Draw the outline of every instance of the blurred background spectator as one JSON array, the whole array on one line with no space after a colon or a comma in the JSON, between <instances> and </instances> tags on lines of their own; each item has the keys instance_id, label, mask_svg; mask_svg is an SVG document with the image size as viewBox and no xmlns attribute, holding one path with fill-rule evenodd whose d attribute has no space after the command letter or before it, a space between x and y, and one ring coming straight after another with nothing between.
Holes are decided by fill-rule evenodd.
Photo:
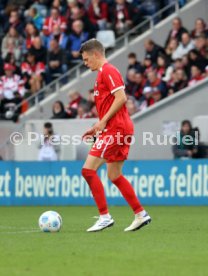
<instances>
[{"instance_id":1,"label":"blurred background spectator","mask_svg":"<svg viewBox=\"0 0 208 276\"><path fill-rule=\"evenodd\" d=\"M128 96L128 98L126 104L127 109L130 116L137 112L139 109L138 104L135 98L131 96Z\"/></svg>"},{"instance_id":2,"label":"blurred background spectator","mask_svg":"<svg viewBox=\"0 0 208 276\"><path fill-rule=\"evenodd\" d=\"M139 110L142 111L146 110L146 108L154 104L154 100L152 96L153 91L151 87L147 86L145 87L144 88L142 93L142 97L141 97L139 102L140 102Z\"/></svg>"},{"instance_id":3,"label":"blurred background spectator","mask_svg":"<svg viewBox=\"0 0 208 276\"><path fill-rule=\"evenodd\" d=\"M30 47L30 52L34 54L36 62L41 62L45 64L46 62L46 58L47 52L45 47L44 47L40 36L35 36L37 37L34 37L31 48Z\"/></svg>"},{"instance_id":4,"label":"blurred background spectator","mask_svg":"<svg viewBox=\"0 0 208 276\"><path fill-rule=\"evenodd\" d=\"M199 19L196 19L194 28L191 33L191 37L194 39L201 35L204 35L207 39L208 35L208 30L206 29L207 25L206 27L206 22L201 18L197 18Z\"/></svg>"},{"instance_id":5,"label":"blurred background spectator","mask_svg":"<svg viewBox=\"0 0 208 276\"><path fill-rule=\"evenodd\" d=\"M147 81L145 85L145 86L150 87L151 87L153 92L157 92L156 91L161 94L161 97L166 97L167 93L167 88L166 84L162 79L158 77L156 72L157 71L154 70L150 71L147 75Z\"/></svg>"},{"instance_id":6,"label":"blurred background spectator","mask_svg":"<svg viewBox=\"0 0 208 276\"><path fill-rule=\"evenodd\" d=\"M188 120L184 120L181 124L181 129L179 133L179 135L177 135L176 143L177 144L173 146L173 153L175 158L194 158L198 151L198 132L193 129L190 121Z\"/></svg>"},{"instance_id":7,"label":"blurred background spectator","mask_svg":"<svg viewBox=\"0 0 208 276\"><path fill-rule=\"evenodd\" d=\"M69 118L69 117L65 110L63 102L59 101L55 101L57 102L54 102L52 109L52 111L53 115L51 119L65 119Z\"/></svg>"},{"instance_id":8,"label":"blurred background spectator","mask_svg":"<svg viewBox=\"0 0 208 276\"><path fill-rule=\"evenodd\" d=\"M144 69L140 62L137 60L137 56L136 53L132 52L133 53L129 53L128 58L128 66L127 70L131 69L135 69L136 71L137 72L141 72L139 73L143 72Z\"/></svg>"},{"instance_id":9,"label":"blurred background spectator","mask_svg":"<svg viewBox=\"0 0 208 276\"><path fill-rule=\"evenodd\" d=\"M160 46L156 44L153 40L149 39L144 42L144 47L146 52L145 53L145 57L149 57L154 65L155 64L156 64L158 56L159 56L159 54L164 52L164 49Z\"/></svg>"},{"instance_id":10,"label":"blurred background spectator","mask_svg":"<svg viewBox=\"0 0 208 276\"><path fill-rule=\"evenodd\" d=\"M84 99L78 91L73 91L69 92L69 102L66 108L66 111L69 117L71 118L75 118L77 116L77 112L79 104L85 104L87 101L88 100Z\"/></svg>"},{"instance_id":11,"label":"blurred background spectator","mask_svg":"<svg viewBox=\"0 0 208 276\"><path fill-rule=\"evenodd\" d=\"M35 37L39 35L39 31L38 30L33 23L27 23L25 27L25 33L24 31L25 37L25 41L23 51L25 53L32 47L33 43Z\"/></svg>"},{"instance_id":12,"label":"blurred background spectator","mask_svg":"<svg viewBox=\"0 0 208 276\"><path fill-rule=\"evenodd\" d=\"M50 12L50 16L46 18L43 27L43 32L45 36L47 36L51 34L53 29L54 24L55 25L59 25L62 32L65 32L67 28L67 24L66 19L65 17L60 15L59 9L53 6Z\"/></svg>"},{"instance_id":13,"label":"blurred background spectator","mask_svg":"<svg viewBox=\"0 0 208 276\"><path fill-rule=\"evenodd\" d=\"M40 15L37 8L33 6L34 7L32 7L29 9L27 18L26 18L28 22L32 22L36 28L40 31L42 30L44 18Z\"/></svg>"},{"instance_id":14,"label":"blurred background spectator","mask_svg":"<svg viewBox=\"0 0 208 276\"><path fill-rule=\"evenodd\" d=\"M84 31L84 25L82 21L80 20L74 20L72 24L72 32L69 36L69 58L71 64L76 64L81 61L81 59L79 51L81 47L81 44L88 40L89 38L89 33L86 31Z\"/></svg>"},{"instance_id":15,"label":"blurred background spectator","mask_svg":"<svg viewBox=\"0 0 208 276\"><path fill-rule=\"evenodd\" d=\"M179 68L180 69L176 69L172 74L172 78L170 83L169 81L169 86L168 95L171 95L186 87L187 85L187 77L184 70Z\"/></svg>"},{"instance_id":16,"label":"blurred background spectator","mask_svg":"<svg viewBox=\"0 0 208 276\"><path fill-rule=\"evenodd\" d=\"M124 0L115 0L112 7L111 14L110 18L112 19L112 23L114 27L114 29L117 35L119 35L123 34L131 28L136 25L140 23L142 19L142 15L141 12L138 7L134 5L128 1L128 2Z\"/></svg>"},{"instance_id":17,"label":"blurred background spectator","mask_svg":"<svg viewBox=\"0 0 208 276\"><path fill-rule=\"evenodd\" d=\"M22 21L19 14L18 9L14 9L9 12L9 17L7 21L5 23L4 28L4 32L7 33L10 28L11 27L15 28L19 34L23 33L24 29L24 21Z\"/></svg>"},{"instance_id":18,"label":"blurred background spectator","mask_svg":"<svg viewBox=\"0 0 208 276\"><path fill-rule=\"evenodd\" d=\"M199 81L205 78L203 77L205 76L203 76L201 68L196 65L192 65L191 68L191 75L190 82L189 80L188 86L192 86L194 85Z\"/></svg>"},{"instance_id":19,"label":"blurred background spectator","mask_svg":"<svg viewBox=\"0 0 208 276\"><path fill-rule=\"evenodd\" d=\"M100 0L92 0L90 4L87 12L90 20L93 25L95 25L97 30L102 30L106 29L109 25L108 24L109 17L108 4Z\"/></svg>"},{"instance_id":20,"label":"blurred background spectator","mask_svg":"<svg viewBox=\"0 0 208 276\"><path fill-rule=\"evenodd\" d=\"M62 49L66 49L67 47L68 40L69 38L67 34L62 32L61 31L60 25L54 25L52 29L52 30L51 34L47 37L44 38L45 42L45 45L47 49L49 49L51 40L54 39L56 39L57 40L59 45Z\"/></svg>"},{"instance_id":21,"label":"blurred background spectator","mask_svg":"<svg viewBox=\"0 0 208 276\"><path fill-rule=\"evenodd\" d=\"M15 63L18 65L20 65L22 51L24 40L22 36L17 32L16 28L15 28L11 26L8 31L4 38L3 37L1 48L2 58L5 59L7 58L8 54L12 54L14 55Z\"/></svg>"},{"instance_id":22,"label":"blurred background spectator","mask_svg":"<svg viewBox=\"0 0 208 276\"><path fill-rule=\"evenodd\" d=\"M58 143L60 140L60 136L54 133L54 131L52 123L48 122L47 121L44 125L43 132L43 139L41 139L39 146L38 160L41 161L55 161L59 159L60 147L60 143Z\"/></svg>"},{"instance_id":23,"label":"blurred background spectator","mask_svg":"<svg viewBox=\"0 0 208 276\"><path fill-rule=\"evenodd\" d=\"M0 79L0 100L1 98L0 107L0 118L3 119L13 119L14 112L15 114L19 113L19 110L16 110L16 105L18 105L22 100L24 96L25 92L24 82L19 75L13 73L15 69L13 65L6 63L4 65L4 69L5 75L3 75Z\"/></svg>"},{"instance_id":24,"label":"blurred background spectator","mask_svg":"<svg viewBox=\"0 0 208 276\"><path fill-rule=\"evenodd\" d=\"M182 21L179 17L175 17L177 18L173 19L172 24L172 29L170 31L166 40L165 46L167 46L171 39L173 38L177 40L179 42L181 42L182 38L182 34L186 32L187 32L186 28L183 27Z\"/></svg>"},{"instance_id":25,"label":"blurred background spectator","mask_svg":"<svg viewBox=\"0 0 208 276\"><path fill-rule=\"evenodd\" d=\"M184 32L181 37L181 43L180 41L179 45L175 51L173 52L172 57L174 59L181 58L185 55L189 53L189 51L193 49L194 48L194 44L191 38L189 33L188 32Z\"/></svg>"},{"instance_id":26,"label":"blurred background spectator","mask_svg":"<svg viewBox=\"0 0 208 276\"><path fill-rule=\"evenodd\" d=\"M49 82L53 80L66 72L68 68L66 62L67 62L66 58L66 54L64 49L61 49L56 39L52 39L50 42L50 46L47 57L47 81Z\"/></svg>"},{"instance_id":27,"label":"blurred background spectator","mask_svg":"<svg viewBox=\"0 0 208 276\"><path fill-rule=\"evenodd\" d=\"M45 64L42 62L37 62L36 59L35 55L33 51L29 51L26 56L25 60L21 65L21 72L23 76L25 82L25 86L29 91L29 93L33 93L31 94L38 92L41 88L43 84L43 82L45 78Z\"/></svg>"}]
</instances>

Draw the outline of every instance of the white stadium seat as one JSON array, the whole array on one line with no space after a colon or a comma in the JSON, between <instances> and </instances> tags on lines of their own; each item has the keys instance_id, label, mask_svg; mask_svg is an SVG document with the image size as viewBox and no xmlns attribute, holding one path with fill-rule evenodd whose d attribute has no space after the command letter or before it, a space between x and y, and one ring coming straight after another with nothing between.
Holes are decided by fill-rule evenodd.
<instances>
[{"instance_id":1,"label":"white stadium seat","mask_svg":"<svg viewBox=\"0 0 208 276\"><path fill-rule=\"evenodd\" d=\"M100 30L102 31L98 31L96 35L96 39L101 42L104 46L104 47L108 49L109 48L114 48L116 43L115 35L114 31L110 30Z\"/></svg>"}]
</instances>

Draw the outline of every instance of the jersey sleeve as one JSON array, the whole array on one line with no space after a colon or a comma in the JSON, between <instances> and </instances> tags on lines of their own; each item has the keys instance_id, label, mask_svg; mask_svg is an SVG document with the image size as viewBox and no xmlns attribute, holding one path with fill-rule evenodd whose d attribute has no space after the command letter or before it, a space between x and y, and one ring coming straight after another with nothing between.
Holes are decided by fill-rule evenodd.
<instances>
[{"instance_id":1,"label":"jersey sleeve","mask_svg":"<svg viewBox=\"0 0 208 276\"><path fill-rule=\"evenodd\" d=\"M123 79L120 73L116 68L112 67L110 68L105 68L107 69L103 72L105 83L107 87L111 93L111 94L117 91L117 90L124 89L125 87Z\"/></svg>"},{"instance_id":2,"label":"jersey sleeve","mask_svg":"<svg viewBox=\"0 0 208 276\"><path fill-rule=\"evenodd\" d=\"M44 22L43 27L43 33L48 36L49 34L49 17L47 17Z\"/></svg>"},{"instance_id":3,"label":"jersey sleeve","mask_svg":"<svg viewBox=\"0 0 208 276\"><path fill-rule=\"evenodd\" d=\"M21 73L23 74L28 73L29 75L29 71L28 64L24 62L21 64Z\"/></svg>"},{"instance_id":4,"label":"jersey sleeve","mask_svg":"<svg viewBox=\"0 0 208 276\"><path fill-rule=\"evenodd\" d=\"M38 75L45 73L45 67L44 63L40 62L38 62L36 66L35 74L36 73Z\"/></svg>"}]
</instances>

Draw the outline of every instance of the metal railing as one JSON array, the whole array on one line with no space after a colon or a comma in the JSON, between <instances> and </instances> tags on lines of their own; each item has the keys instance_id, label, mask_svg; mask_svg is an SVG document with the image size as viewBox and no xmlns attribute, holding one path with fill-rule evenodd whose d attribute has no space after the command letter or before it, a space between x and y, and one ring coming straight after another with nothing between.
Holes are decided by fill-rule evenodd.
<instances>
[{"instance_id":1,"label":"metal railing","mask_svg":"<svg viewBox=\"0 0 208 276\"><path fill-rule=\"evenodd\" d=\"M170 15L171 13L178 12L179 8L179 1L175 1L167 6L160 10L152 16L147 17L144 21L135 27L130 30L120 37L116 39L116 44L115 48L111 49L107 52L107 56L111 55L119 49L124 47L128 47L129 43L136 37L137 37L146 31L154 28L154 26L166 17ZM77 65L72 69L42 88L41 90L34 95L32 95L26 99L29 108L37 105L49 95L56 93L60 91L62 87L74 80L79 78L81 74L88 70L81 61L80 64ZM22 102L16 107L17 109L22 106ZM26 114L26 112L21 115L22 120Z\"/></svg>"}]
</instances>

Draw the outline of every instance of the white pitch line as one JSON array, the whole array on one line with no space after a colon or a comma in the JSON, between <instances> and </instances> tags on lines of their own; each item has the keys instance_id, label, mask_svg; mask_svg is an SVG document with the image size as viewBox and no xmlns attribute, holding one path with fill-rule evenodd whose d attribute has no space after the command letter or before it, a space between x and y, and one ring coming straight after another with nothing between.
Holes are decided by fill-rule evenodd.
<instances>
[{"instance_id":1,"label":"white pitch line","mask_svg":"<svg viewBox=\"0 0 208 276\"><path fill-rule=\"evenodd\" d=\"M22 231L12 231L0 232L0 236L2 234L23 234L40 232L40 230L26 230Z\"/></svg>"},{"instance_id":2,"label":"white pitch line","mask_svg":"<svg viewBox=\"0 0 208 276\"><path fill-rule=\"evenodd\" d=\"M31 227L25 227L11 226L0 225L0 229L12 229L16 230L14 229L21 230L36 230L39 228L35 227L37 228Z\"/></svg>"}]
</instances>

